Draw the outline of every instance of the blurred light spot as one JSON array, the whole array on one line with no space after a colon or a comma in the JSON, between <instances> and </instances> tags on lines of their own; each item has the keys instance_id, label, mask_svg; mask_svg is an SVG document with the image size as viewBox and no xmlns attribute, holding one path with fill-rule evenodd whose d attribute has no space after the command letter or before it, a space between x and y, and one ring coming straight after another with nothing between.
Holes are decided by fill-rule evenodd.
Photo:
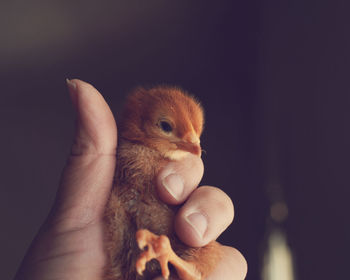
<instances>
[{"instance_id":1,"label":"blurred light spot","mask_svg":"<svg viewBox=\"0 0 350 280\"><path fill-rule=\"evenodd\" d=\"M264 255L263 263L262 280L295 280L295 276L293 260L291 251L287 243L285 234L279 230L275 229L269 234L267 248Z\"/></svg>"}]
</instances>

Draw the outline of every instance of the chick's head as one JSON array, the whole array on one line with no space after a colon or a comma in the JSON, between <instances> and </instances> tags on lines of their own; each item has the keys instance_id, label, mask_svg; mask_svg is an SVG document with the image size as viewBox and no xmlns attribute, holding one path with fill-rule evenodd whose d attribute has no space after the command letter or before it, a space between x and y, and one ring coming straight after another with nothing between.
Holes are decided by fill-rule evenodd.
<instances>
[{"instance_id":1,"label":"chick's head","mask_svg":"<svg viewBox=\"0 0 350 280\"><path fill-rule=\"evenodd\" d=\"M119 127L121 137L127 140L141 144L156 150L162 154L165 158L176 160L190 153L201 156L200 138L203 128L204 118L202 109L199 103L193 98L178 88L160 86L149 89L138 88L132 93L128 97L125 105L121 123Z\"/></svg>"}]
</instances>

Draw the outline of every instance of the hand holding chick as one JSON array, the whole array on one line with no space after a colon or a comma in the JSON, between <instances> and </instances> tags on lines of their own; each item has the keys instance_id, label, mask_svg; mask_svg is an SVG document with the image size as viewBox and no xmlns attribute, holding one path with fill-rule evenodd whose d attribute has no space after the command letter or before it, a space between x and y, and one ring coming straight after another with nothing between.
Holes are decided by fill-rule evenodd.
<instances>
[{"instance_id":1,"label":"hand holding chick","mask_svg":"<svg viewBox=\"0 0 350 280\"><path fill-rule=\"evenodd\" d=\"M14 279L21 280L67 279L76 280L102 280L107 263L103 240L103 217L106 204L112 185L115 165L116 129L113 116L107 105L100 94L90 85L78 80L73 80L69 85L71 96L77 112L77 131L72 153L64 170L55 203L50 214L29 249ZM166 203L177 204L186 201L175 218L175 229L180 239L193 246L202 246L215 239L230 222L230 216L221 214L231 209L229 204L221 205L226 211L216 211L222 209L215 203L228 199L224 194L211 187L202 187L192 191L200 179L201 168L195 160L168 163L159 173L157 179L157 191ZM239 280L244 279L246 271L246 264L239 252L233 248L223 246L224 257L210 276L210 279L235 279ZM186 220L188 214L194 211L203 213L208 219L206 234L202 238L198 237L190 224ZM178 175L183 179L184 187L183 192L175 198L164 187L163 182L169 183L168 187L179 185L173 180L168 180L169 174Z\"/></svg>"}]
</instances>

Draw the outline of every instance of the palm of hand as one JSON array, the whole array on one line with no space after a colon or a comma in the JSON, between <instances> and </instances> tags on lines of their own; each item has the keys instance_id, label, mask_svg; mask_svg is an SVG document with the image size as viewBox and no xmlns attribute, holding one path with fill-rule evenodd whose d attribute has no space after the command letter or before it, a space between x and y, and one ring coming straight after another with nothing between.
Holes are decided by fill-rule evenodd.
<instances>
[{"instance_id":1,"label":"palm of hand","mask_svg":"<svg viewBox=\"0 0 350 280\"><path fill-rule=\"evenodd\" d=\"M103 245L103 226L101 220L82 227L80 226L62 229L60 225L44 226L33 243L31 249L26 257L28 261L22 266L17 275L16 279L31 279L45 279L49 280L53 279L58 280L64 279L79 280L83 279L90 280L101 280L105 263L105 255Z\"/></svg>"}]
</instances>

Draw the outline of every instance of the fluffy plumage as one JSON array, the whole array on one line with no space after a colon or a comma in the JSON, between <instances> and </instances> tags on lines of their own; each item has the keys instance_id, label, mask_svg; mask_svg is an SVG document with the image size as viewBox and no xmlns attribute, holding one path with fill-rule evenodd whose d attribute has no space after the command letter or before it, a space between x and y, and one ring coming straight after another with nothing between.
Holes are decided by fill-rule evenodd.
<instances>
[{"instance_id":1,"label":"fluffy plumage","mask_svg":"<svg viewBox=\"0 0 350 280\"><path fill-rule=\"evenodd\" d=\"M180 89L168 87L156 87L151 89L137 88L127 99L119 128L119 140L117 154L117 166L115 182L106 211L106 248L108 252L109 262L106 273L106 279L111 280L151 279L161 274L160 266L157 260L149 261L142 277L136 272L136 264L140 259L140 251L136 238L137 230L146 229L158 235L165 235L169 237L171 245L177 255L187 261L188 265L198 275L194 277L184 275L182 279L200 279L208 274L213 268L220 257L220 249L217 243L213 242L202 248L191 248L185 245L176 237L173 227L173 222L177 207L165 204L158 198L155 188L155 176L169 160L177 160L188 153L192 153L201 156L201 151L199 138L202 132L204 120L203 111L198 102ZM181 275L181 266L178 271Z\"/></svg>"}]
</instances>

